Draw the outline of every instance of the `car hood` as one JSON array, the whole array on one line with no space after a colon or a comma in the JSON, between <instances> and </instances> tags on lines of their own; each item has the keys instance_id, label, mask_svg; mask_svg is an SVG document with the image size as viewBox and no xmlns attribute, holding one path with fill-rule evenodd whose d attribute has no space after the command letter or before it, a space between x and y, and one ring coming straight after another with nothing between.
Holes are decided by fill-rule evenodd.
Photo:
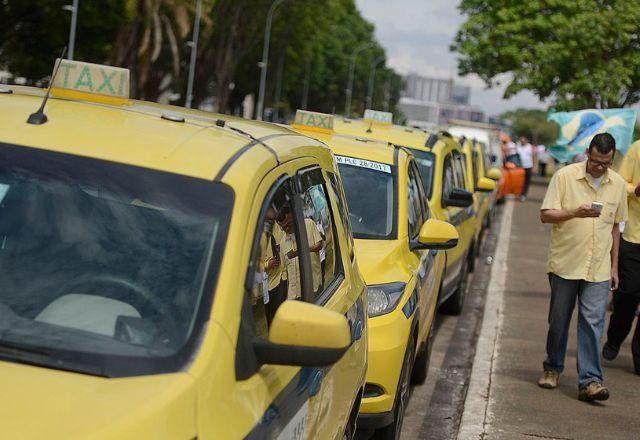
<instances>
[{"instance_id":1,"label":"car hood","mask_svg":"<svg viewBox=\"0 0 640 440\"><path fill-rule=\"evenodd\" d=\"M410 263L411 254L408 249L408 243L404 240L379 240L355 239L355 250L357 262L365 280L368 285L383 283L398 282L407 282L411 275L411 267Z\"/></svg>"},{"instance_id":2,"label":"car hood","mask_svg":"<svg viewBox=\"0 0 640 440\"><path fill-rule=\"evenodd\" d=\"M48 438L73 439L113 439L168 438L189 439L196 436L195 405L195 383L187 373L180 373L115 379L99 377L1 361L0 366L0 387L3 405L0 409L0 424L3 438L37 439Z\"/></svg>"}]
</instances>

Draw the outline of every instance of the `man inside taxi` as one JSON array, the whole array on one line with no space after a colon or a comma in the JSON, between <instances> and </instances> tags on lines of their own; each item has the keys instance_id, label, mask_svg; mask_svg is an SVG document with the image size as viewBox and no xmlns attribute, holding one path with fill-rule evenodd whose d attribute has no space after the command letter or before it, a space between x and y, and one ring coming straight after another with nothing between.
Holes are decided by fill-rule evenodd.
<instances>
[{"instance_id":1,"label":"man inside taxi","mask_svg":"<svg viewBox=\"0 0 640 440\"><path fill-rule=\"evenodd\" d=\"M618 287L618 246L620 238L619 223L627 219L626 183L622 177L609 168L615 153L615 140L609 133L595 135L587 151L587 161L569 165L561 169L553 176L540 210L541 222L553 224L548 264L548 270L551 292L547 341L547 357L543 364L544 372L538 383L540 387L552 389L557 387L559 375L563 372L569 327L576 300L578 301L578 342L577 359L579 378L579 389L578 398L583 401L604 400L609 399L609 391L603 384L603 377L599 354L609 291Z\"/></svg>"},{"instance_id":2,"label":"man inside taxi","mask_svg":"<svg viewBox=\"0 0 640 440\"><path fill-rule=\"evenodd\" d=\"M630 332L640 301L640 140L631 146L624 159L620 169L620 173L627 183L629 218L625 226L620 245L619 267L620 285L613 297L613 309L607 334L607 341L604 345L602 355L606 360L614 360L617 356L622 343ZM638 318L631 344L635 373L640 375L640 327Z\"/></svg>"},{"instance_id":3,"label":"man inside taxi","mask_svg":"<svg viewBox=\"0 0 640 440\"><path fill-rule=\"evenodd\" d=\"M286 298L287 290L286 282L283 278L283 271L280 258L279 244L284 234L283 230L276 222L277 212L273 206L269 206L266 213L263 234L261 242L263 261L263 266L265 269L266 281L268 288L268 296L267 319L270 324L276 310Z\"/></svg>"},{"instance_id":4,"label":"man inside taxi","mask_svg":"<svg viewBox=\"0 0 640 440\"><path fill-rule=\"evenodd\" d=\"M289 206L284 206L277 220L284 233L280 243L280 260L283 264L284 269L282 277L286 277L288 286L287 295L287 299L302 299L302 288L300 278L300 268L294 224L293 215ZM321 269L320 252L323 248L324 243L312 219L305 218L305 228L311 256L311 266L313 281L313 288L314 292L318 292L322 278Z\"/></svg>"}]
</instances>

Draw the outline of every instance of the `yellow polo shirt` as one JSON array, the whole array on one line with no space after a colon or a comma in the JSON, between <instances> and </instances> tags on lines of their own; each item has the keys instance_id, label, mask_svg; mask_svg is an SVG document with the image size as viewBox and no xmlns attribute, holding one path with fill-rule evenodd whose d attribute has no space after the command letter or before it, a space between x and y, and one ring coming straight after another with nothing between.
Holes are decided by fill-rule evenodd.
<instances>
[{"instance_id":1,"label":"yellow polo shirt","mask_svg":"<svg viewBox=\"0 0 640 440\"><path fill-rule=\"evenodd\" d=\"M292 250L297 250L297 246L295 234L288 234L284 233L280 243L280 258L284 265L285 270L282 275L282 279L287 279L288 283L287 290L287 299L300 299L302 296L302 289L300 277L300 271L299 256L289 259L286 255ZM314 292L317 291L322 280L321 265L319 252L311 252L311 266ZM313 220L305 218L305 226L309 247L323 240L319 233Z\"/></svg>"},{"instance_id":2,"label":"yellow polo shirt","mask_svg":"<svg viewBox=\"0 0 640 440\"><path fill-rule=\"evenodd\" d=\"M270 231L264 231L262 239L265 243L263 249L263 267L266 268L270 259L274 257L271 238L273 236L274 243L279 246L285 231L276 223L275 223L270 227ZM270 269L266 269L266 273L268 278L268 289L271 290L275 289L283 278L282 276L283 270L282 259L280 265L274 267ZM261 242L262 247L262 240Z\"/></svg>"},{"instance_id":3,"label":"yellow polo shirt","mask_svg":"<svg viewBox=\"0 0 640 440\"><path fill-rule=\"evenodd\" d=\"M640 141L636 141L630 148L623 160L619 173L627 184L628 203L629 217L626 223L623 235L624 240L636 244L640 244L640 198L635 195L635 189L640 180Z\"/></svg>"},{"instance_id":4,"label":"yellow polo shirt","mask_svg":"<svg viewBox=\"0 0 640 440\"><path fill-rule=\"evenodd\" d=\"M553 209L564 210L577 208L581 205L596 201L604 204L601 214L598 218L576 218L560 223L552 225L552 236L549 250L548 271L566 279L599 282L610 280L611 262L610 253L612 245L612 232L614 224L627 219L626 184L623 178L612 170L607 170L598 190L587 180L586 161L564 167L555 173L548 188L540 210Z\"/></svg>"}]
</instances>

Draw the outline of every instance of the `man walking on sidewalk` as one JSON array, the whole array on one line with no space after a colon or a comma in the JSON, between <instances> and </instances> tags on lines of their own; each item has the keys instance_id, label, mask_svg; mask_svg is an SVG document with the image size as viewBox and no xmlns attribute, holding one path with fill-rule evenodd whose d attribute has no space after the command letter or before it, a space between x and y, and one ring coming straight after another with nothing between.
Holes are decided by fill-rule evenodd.
<instances>
[{"instance_id":1,"label":"man walking on sidewalk","mask_svg":"<svg viewBox=\"0 0 640 440\"><path fill-rule=\"evenodd\" d=\"M612 360L616 358L622 343L629 333L640 301L640 140L631 146L624 159L620 172L627 184L629 218L626 224L621 241L619 267L620 285L613 298L613 313L611 317L607 334L608 342L604 345L602 354L605 359ZM640 323L637 323L632 341L632 353L635 372L640 375Z\"/></svg>"},{"instance_id":2,"label":"man walking on sidewalk","mask_svg":"<svg viewBox=\"0 0 640 440\"><path fill-rule=\"evenodd\" d=\"M617 288L618 280L617 265L619 238L619 222L625 221L627 216L626 183L622 177L609 168L615 153L615 140L609 133L595 135L587 151L588 161L569 165L556 172L551 181L541 208L541 222L553 224L548 265L551 294L547 343L547 357L543 364L544 372L538 383L540 387L552 389L557 386L559 376L563 370L570 322L577 298L578 304L578 342L577 359L579 379L579 399L585 401L609 399L609 391L603 384L603 377L599 354L609 290Z\"/></svg>"},{"instance_id":3,"label":"man walking on sidewalk","mask_svg":"<svg viewBox=\"0 0 640 440\"><path fill-rule=\"evenodd\" d=\"M517 152L521 161L521 165L524 169L525 173L525 178L521 196L521 201L525 201L529 190L531 180L535 154L534 147L531 145L526 137L520 137L517 147Z\"/></svg>"}]
</instances>

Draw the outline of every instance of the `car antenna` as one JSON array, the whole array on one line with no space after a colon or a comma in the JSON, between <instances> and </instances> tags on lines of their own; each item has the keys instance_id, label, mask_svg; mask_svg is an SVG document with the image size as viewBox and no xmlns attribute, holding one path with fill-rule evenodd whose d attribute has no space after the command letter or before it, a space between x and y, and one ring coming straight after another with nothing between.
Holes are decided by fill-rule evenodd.
<instances>
[{"instance_id":1,"label":"car antenna","mask_svg":"<svg viewBox=\"0 0 640 440\"><path fill-rule=\"evenodd\" d=\"M27 123L34 125L41 125L47 122L48 120L47 116L44 113L44 108L49 98L54 81L61 64L66 54L67 46L65 46L60 57L60 61L57 65L53 73L49 82L49 86L42 102L39 109L35 112L30 115L27 121Z\"/></svg>"}]
</instances>

